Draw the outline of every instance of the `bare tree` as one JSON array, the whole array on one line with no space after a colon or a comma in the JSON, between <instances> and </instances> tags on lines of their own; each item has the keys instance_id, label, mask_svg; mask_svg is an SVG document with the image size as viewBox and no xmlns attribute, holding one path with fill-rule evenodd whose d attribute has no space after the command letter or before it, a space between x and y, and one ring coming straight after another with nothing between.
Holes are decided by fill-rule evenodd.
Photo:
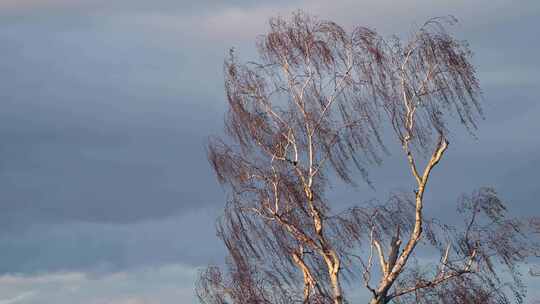
<instances>
[{"instance_id":1,"label":"bare tree","mask_svg":"<svg viewBox=\"0 0 540 304\"><path fill-rule=\"evenodd\" d=\"M520 222L506 217L504 205L492 188L481 188L472 194L459 199L458 210L466 221L460 229L444 225L423 213L424 197L435 169L448 150L449 124L456 122L472 133L481 114L479 84L470 61L471 53L466 44L453 38L444 27L455 22L452 17L429 19L406 43L397 38L384 39L371 29L359 26L349 33L334 22L321 20L297 11L291 19L275 18L270 20L270 31L258 40L259 61L241 64L232 50L224 66L226 92L229 108L225 121L228 137L212 139L207 152L220 182L228 187L230 196L223 216L218 223L218 234L228 249L227 272L213 266L202 272L196 289L201 302L211 304L238 303L347 303L343 283L354 289L367 288L371 295L370 304L397 303L508 303L512 297L521 300L524 292L516 265L524 259L528 251ZM363 205L336 213L326 195L332 180L354 186L361 182L371 184L367 169L378 163L389 153L387 142L395 139L400 144L410 169L414 190L409 193L393 193L386 202L370 201ZM438 262L429 262L422 252L439 252ZM385 128L393 131L394 136L382 136Z\"/></svg>"}]
</instances>

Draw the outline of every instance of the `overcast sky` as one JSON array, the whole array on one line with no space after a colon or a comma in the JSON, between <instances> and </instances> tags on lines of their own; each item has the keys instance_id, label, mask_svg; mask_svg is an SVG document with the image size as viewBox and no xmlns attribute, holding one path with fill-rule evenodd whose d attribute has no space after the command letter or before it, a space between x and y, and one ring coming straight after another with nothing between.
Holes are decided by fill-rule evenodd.
<instances>
[{"instance_id":1,"label":"overcast sky","mask_svg":"<svg viewBox=\"0 0 540 304\"><path fill-rule=\"evenodd\" d=\"M375 28L385 35L404 34L430 17L454 14L461 22L453 29L458 37L470 41L484 94L486 120L481 124L477 140L456 131L447 157L436 172L427 209L433 215L443 215L454 209L454 198L479 186L494 185L515 214L540 214L538 173L540 169L540 81L538 75L540 68L540 0L411 1L369 0L258 1L108 0L0 0L0 304L71 303L89 304L196 303L193 288L198 268L223 262L224 250L214 233L214 223L223 207L225 197L206 161L205 144L209 135L220 133L224 112L222 63L229 47L235 46L240 57L253 57L255 37L265 32L268 18L301 9L350 27L356 24ZM411 181L405 170L394 170L405 164L397 152L384 166L372 172L377 191L344 191L334 195L335 199L348 204L383 195L394 187L407 187Z\"/></svg>"}]
</instances>

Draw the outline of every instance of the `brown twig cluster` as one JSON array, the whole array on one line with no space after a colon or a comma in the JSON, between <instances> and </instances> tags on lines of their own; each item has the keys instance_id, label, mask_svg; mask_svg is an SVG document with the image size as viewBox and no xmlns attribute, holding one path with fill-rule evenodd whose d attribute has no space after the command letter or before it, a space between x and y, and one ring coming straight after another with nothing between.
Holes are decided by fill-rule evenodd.
<instances>
[{"instance_id":1,"label":"brown twig cluster","mask_svg":"<svg viewBox=\"0 0 540 304\"><path fill-rule=\"evenodd\" d=\"M228 249L227 272L212 266L202 273L196 290L202 302L210 304L315 303L347 303L343 284L348 283L352 289L367 288L371 295L370 304L397 303L508 303L512 295L520 301L523 294L516 265L523 260L528 249L519 222L505 218L505 208L492 188L481 188L470 196L460 198L459 210L466 222L460 229L443 225L423 214L424 198L431 177L448 150L448 121L456 120L472 133L482 115L479 102L480 88L470 61L471 53L466 44L453 38L445 29L446 24L456 22L453 18L435 18L428 21L405 43L397 38L384 39L371 29L359 26L349 33L335 23L297 12L290 19L276 18L270 20L270 31L258 40L259 62L239 63L233 51L224 66L226 95L230 107L225 122L228 137L211 139L208 154L219 181L230 189L230 198L218 227L218 234ZM388 152L382 134L386 125L392 131L402 148L414 182L414 192L393 194L386 203L372 202L334 214L326 197L330 178L353 186L358 183L356 172L361 172L361 180L370 183L367 172L370 165L379 163ZM438 263L426 263L418 248L440 252ZM510 279L499 274L506 270Z\"/></svg>"}]
</instances>

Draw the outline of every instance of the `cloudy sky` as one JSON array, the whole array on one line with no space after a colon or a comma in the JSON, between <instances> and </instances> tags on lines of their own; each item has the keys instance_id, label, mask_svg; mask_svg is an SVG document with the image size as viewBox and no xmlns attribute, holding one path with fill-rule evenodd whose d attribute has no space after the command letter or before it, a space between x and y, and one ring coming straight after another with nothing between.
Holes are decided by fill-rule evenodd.
<instances>
[{"instance_id":1,"label":"cloudy sky","mask_svg":"<svg viewBox=\"0 0 540 304\"><path fill-rule=\"evenodd\" d=\"M471 44L484 93L486 120L481 124L477 140L456 132L446 159L433 181L428 209L432 215L442 215L453 209L452 200L459 194L484 185L494 185L515 214L540 214L538 172L540 168L540 81L538 75L540 68L540 2L536 0L415 1L367 0L226 1L142 0L0 0L0 304L71 303L91 304L196 303L193 288L197 271L206 265L222 263L224 250L215 236L214 223L224 204L224 193L217 184L206 160L205 143L209 135L220 133L224 110L222 63L229 47L234 46L242 57L254 56L254 38L266 30L267 18L300 9L350 27L356 24L373 27L385 35L404 34L430 17L454 14L461 22L453 31ZM407 173L399 169L404 160L397 154L372 173L377 191L362 189L337 193L334 198L349 203L363 200L386 193L391 188L411 185Z\"/></svg>"}]
</instances>

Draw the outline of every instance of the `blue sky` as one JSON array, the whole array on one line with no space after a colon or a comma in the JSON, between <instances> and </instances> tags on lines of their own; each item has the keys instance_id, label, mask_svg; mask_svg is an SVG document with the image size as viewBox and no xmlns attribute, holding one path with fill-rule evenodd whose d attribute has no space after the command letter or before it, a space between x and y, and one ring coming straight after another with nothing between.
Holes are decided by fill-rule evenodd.
<instances>
[{"instance_id":1,"label":"blue sky","mask_svg":"<svg viewBox=\"0 0 540 304\"><path fill-rule=\"evenodd\" d=\"M446 161L442 163L428 197L434 202L427 207L430 214L443 216L453 209L452 200L460 194L484 185L494 185L510 205L513 214L538 214L540 153L539 52L540 1L481 0L471 1L322 1L282 1L80 0L1 0L0 5L0 192L0 304L66 303L101 304L195 303L193 287L198 268L223 262L224 249L215 236L214 223L223 206L225 196L206 162L205 144L209 135L220 133L225 108L221 65L229 47L234 46L241 57L253 57L255 37L265 31L268 17L286 15L298 8L349 27L356 24L374 27L385 35L404 34L431 16L454 14L461 22L453 29L457 36L470 42L484 93L486 120L481 124L477 140L456 131ZM360 189L335 193L335 200L350 203L379 196L396 187L407 187L409 180L398 152L372 174L378 191Z\"/></svg>"}]
</instances>

